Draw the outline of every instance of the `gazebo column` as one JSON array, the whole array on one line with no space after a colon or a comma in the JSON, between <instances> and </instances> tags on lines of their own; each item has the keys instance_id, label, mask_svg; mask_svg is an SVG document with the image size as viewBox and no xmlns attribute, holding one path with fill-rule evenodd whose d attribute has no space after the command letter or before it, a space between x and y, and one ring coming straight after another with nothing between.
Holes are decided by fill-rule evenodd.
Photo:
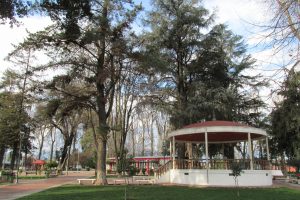
<instances>
[{"instance_id":1,"label":"gazebo column","mask_svg":"<svg viewBox=\"0 0 300 200\"><path fill-rule=\"evenodd\" d=\"M252 133L248 132L248 152L250 159L250 169L253 170L253 160L252 145L251 138L251 134Z\"/></svg>"},{"instance_id":2,"label":"gazebo column","mask_svg":"<svg viewBox=\"0 0 300 200\"><path fill-rule=\"evenodd\" d=\"M267 160L270 161L269 147L268 138L266 135L266 144L267 156Z\"/></svg>"},{"instance_id":3,"label":"gazebo column","mask_svg":"<svg viewBox=\"0 0 300 200\"><path fill-rule=\"evenodd\" d=\"M207 177L207 184L209 184L209 177L208 172L209 168L208 161L208 134L206 130L205 135L205 149L206 159L206 163Z\"/></svg>"},{"instance_id":4,"label":"gazebo column","mask_svg":"<svg viewBox=\"0 0 300 200\"><path fill-rule=\"evenodd\" d=\"M270 170L272 169L272 165L270 161L269 145L268 140L268 136L266 136L266 144L267 156L268 166Z\"/></svg>"},{"instance_id":5,"label":"gazebo column","mask_svg":"<svg viewBox=\"0 0 300 200\"><path fill-rule=\"evenodd\" d=\"M173 154L172 153L172 139L171 139L169 144L170 146L169 145L170 153L170 160Z\"/></svg>"},{"instance_id":6,"label":"gazebo column","mask_svg":"<svg viewBox=\"0 0 300 200\"><path fill-rule=\"evenodd\" d=\"M173 165L173 169L175 169L175 138L173 135L173 139L172 144L173 146L172 151L173 155L172 153Z\"/></svg>"}]
</instances>

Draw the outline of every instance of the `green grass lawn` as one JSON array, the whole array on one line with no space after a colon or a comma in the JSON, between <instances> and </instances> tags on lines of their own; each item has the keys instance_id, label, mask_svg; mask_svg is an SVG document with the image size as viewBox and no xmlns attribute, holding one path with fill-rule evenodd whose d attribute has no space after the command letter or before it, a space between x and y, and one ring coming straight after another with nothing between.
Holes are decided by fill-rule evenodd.
<instances>
[{"instance_id":1,"label":"green grass lawn","mask_svg":"<svg viewBox=\"0 0 300 200\"><path fill-rule=\"evenodd\" d=\"M208 200L233 200L237 199L246 200L300 200L300 190L294 190L286 188L254 189L239 189L240 193L240 197L238 199L234 188L198 188L186 187L166 186L90 186L68 185L60 187L54 188L19 199L20 200L86 200L120 200L125 199L125 187L127 192L127 200L137 200L141 199L146 200L193 200L197 199Z\"/></svg>"}]
</instances>

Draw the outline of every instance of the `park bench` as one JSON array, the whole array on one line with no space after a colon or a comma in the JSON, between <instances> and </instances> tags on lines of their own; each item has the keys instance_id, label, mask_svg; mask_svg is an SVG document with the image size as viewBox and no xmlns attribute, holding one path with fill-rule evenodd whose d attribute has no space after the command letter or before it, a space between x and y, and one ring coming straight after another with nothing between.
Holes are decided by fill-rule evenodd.
<instances>
[{"instance_id":1,"label":"park bench","mask_svg":"<svg viewBox=\"0 0 300 200\"><path fill-rule=\"evenodd\" d=\"M95 183L96 179L90 179L87 178L83 179L77 179L80 185L82 181L91 181L93 185Z\"/></svg>"},{"instance_id":2,"label":"park bench","mask_svg":"<svg viewBox=\"0 0 300 200\"><path fill-rule=\"evenodd\" d=\"M154 184L155 182L155 180L153 179L140 179L136 180L140 186L141 183L148 184Z\"/></svg>"},{"instance_id":3,"label":"park bench","mask_svg":"<svg viewBox=\"0 0 300 200\"><path fill-rule=\"evenodd\" d=\"M154 178L153 180L152 177L146 176L133 176L133 181L134 179L137 183L138 181L138 184L144 183L145 184L154 184L155 182Z\"/></svg>"},{"instance_id":4,"label":"park bench","mask_svg":"<svg viewBox=\"0 0 300 200\"><path fill-rule=\"evenodd\" d=\"M294 178L289 178L288 181L290 183L296 184L300 184L300 179L299 179L292 177Z\"/></svg>"},{"instance_id":5,"label":"park bench","mask_svg":"<svg viewBox=\"0 0 300 200\"><path fill-rule=\"evenodd\" d=\"M115 179L114 182L115 185L119 183L120 184L124 183L127 184L128 183L126 179L125 178L123 179Z\"/></svg>"}]
</instances>

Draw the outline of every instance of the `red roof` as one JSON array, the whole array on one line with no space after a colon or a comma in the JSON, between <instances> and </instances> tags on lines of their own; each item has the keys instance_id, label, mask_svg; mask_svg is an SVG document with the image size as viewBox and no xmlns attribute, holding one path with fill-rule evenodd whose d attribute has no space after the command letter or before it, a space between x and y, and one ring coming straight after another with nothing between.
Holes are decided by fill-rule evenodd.
<instances>
[{"instance_id":1,"label":"red roof","mask_svg":"<svg viewBox=\"0 0 300 200\"><path fill-rule=\"evenodd\" d=\"M46 162L43 160L36 160L31 163L33 164L40 165L44 165Z\"/></svg>"},{"instance_id":2,"label":"red roof","mask_svg":"<svg viewBox=\"0 0 300 200\"><path fill-rule=\"evenodd\" d=\"M255 128L248 125L237 122L229 121L206 121L204 122L196 123L188 125L171 133L168 137L175 137L175 141L194 142L205 142L205 132L209 133L208 134L208 143L228 143L242 141L248 141L248 133L252 133L250 134L251 139L257 139L264 138L267 134L261 129Z\"/></svg>"},{"instance_id":3,"label":"red roof","mask_svg":"<svg viewBox=\"0 0 300 200\"><path fill-rule=\"evenodd\" d=\"M201 122L188 125L183 127L184 128L192 128L201 127L218 126L238 126L249 127L248 125L237 122L229 121L204 121L206 122Z\"/></svg>"}]
</instances>

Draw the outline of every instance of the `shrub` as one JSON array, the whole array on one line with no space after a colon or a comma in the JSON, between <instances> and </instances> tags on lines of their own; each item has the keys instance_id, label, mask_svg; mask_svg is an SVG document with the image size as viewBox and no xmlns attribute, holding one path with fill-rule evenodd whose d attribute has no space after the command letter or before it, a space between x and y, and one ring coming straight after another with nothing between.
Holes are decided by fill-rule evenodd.
<instances>
[{"instance_id":1,"label":"shrub","mask_svg":"<svg viewBox=\"0 0 300 200\"><path fill-rule=\"evenodd\" d=\"M149 175L152 176L154 176L154 169L150 169Z\"/></svg>"},{"instance_id":2,"label":"shrub","mask_svg":"<svg viewBox=\"0 0 300 200\"><path fill-rule=\"evenodd\" d=\"M128 169L128 174L129 176L133 176L136 175L137 171L137 168L133 166L129 166Z\"/></svg>"},{"instance_id":3,"label":"shrub","mask_svg":"<svg viewBox=\"0 0 300 200\"><path fill-rule=\"evenodd\" d=\"M46 163L45 167L48 169L55 168L59 165L58 164L56 161L51 161L47 163Z\"/></svg>"}]
</instances>

